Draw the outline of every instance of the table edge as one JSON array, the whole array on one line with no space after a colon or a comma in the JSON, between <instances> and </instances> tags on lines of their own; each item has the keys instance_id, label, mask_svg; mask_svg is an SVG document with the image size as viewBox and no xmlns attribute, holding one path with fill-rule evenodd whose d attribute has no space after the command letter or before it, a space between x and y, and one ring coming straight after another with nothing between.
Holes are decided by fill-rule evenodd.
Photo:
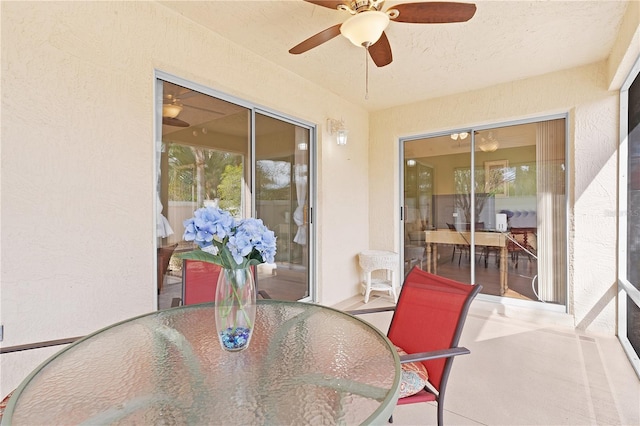
<instances>
[{"instance_id":1,"label":"table edge","mask_svg":"<svg viewBox=\"0 0 640 426\"><path fill-rule=\"evenodd\" d=\"M146 317L169 311L178 310L198 309L208 306L213 306L214 302L181 306L144 313L109 325L99 329L79 339L53 354L31 371L22 381L14 391L8 402L0 422L0 426L11 425L15 405L21 394L34 377L44 368L60 356L74 347L102 332L126 323ZM261 299L256 301L257 304L269 304L282 303L294 305L315 306L336 312L362 323L381 337L387 344L395 362L395 377L393 385L394 392L389 394L376 410L361 424L365 425L371 424L377 419L391 415L399 397L401 374L400 360L394 345L383 332L368 322L362 319L336 308L314 303L294 301L286 301L274 299Z\"/></svg>"}]
</instances>

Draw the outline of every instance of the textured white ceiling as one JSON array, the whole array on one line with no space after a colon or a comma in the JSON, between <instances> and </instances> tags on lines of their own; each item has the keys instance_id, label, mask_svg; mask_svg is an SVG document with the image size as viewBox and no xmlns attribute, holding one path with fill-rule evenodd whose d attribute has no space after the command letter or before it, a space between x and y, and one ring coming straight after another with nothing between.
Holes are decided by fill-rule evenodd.
<instances>
[{"instance_id":1,"label":"textured white ceiling","mask_svg":"<svg viewBox=\"0 0 640 426\"><path fill-rule=\"evenodd\" d=\"M615 0L579 1L540 0L532 1L475 1L477 12L471 20L465 23L437 24L412 24L391 22L386 32L391 45L394 59L390 65L379 69L369 61L369 98L365 100L365 50L352 45L346 38L339 36L303 54L291 55L288 50L305 39L335 24L343 22L351 15L298 0L267 0L251 1L237 0L233 1L160 1L167 7L257 54L371 111L476 89L587 64L606 59L613 45L628 2ZM396 4L418 1L386 1L383 11Z\"/></svg>"}]
</instances>

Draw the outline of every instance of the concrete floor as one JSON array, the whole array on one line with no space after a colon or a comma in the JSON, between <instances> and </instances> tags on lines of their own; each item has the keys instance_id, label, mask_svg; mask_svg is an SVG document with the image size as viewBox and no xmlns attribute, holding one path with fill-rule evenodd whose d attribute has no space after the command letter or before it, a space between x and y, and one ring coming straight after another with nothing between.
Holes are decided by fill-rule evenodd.
<instances>
[{"instance_id":1,"label":"concrete floor","mask_svg":"<svg viewBox=\"0 0 640 426\"><path fill-rule=\"evenodd\" d=\"M507 317L492 303L475 300L467 318L460 344L470 349L472 354L457 357L452 368L446 396L444 421L446 425L640 425L640 382L616 337L581 333L563 325L551 326ZM436 425L437 419L435 402L395 407L393 415L395 425ZM352 298L334 307L347 310L385 305L392 301L385 296L375 296L364 306L361 297ZM386 334L392 313L380 313L361 316Z\"/></svg>"}]
</instances>

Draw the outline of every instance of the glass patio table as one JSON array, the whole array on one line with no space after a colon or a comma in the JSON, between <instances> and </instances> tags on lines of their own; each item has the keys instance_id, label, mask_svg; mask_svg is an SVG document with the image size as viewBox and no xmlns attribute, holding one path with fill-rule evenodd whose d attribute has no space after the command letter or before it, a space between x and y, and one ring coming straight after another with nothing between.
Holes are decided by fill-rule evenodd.
<instances>
[{"instance_id":1,"label":"glass patio table","mask_svg":"<svg viewBox=\"0 0 640 426\"><path fill-rule=\"evenodd\" d=\"M307 303L259 300L254 333L249 348L240 352L227 352L222 349L215 333L213 304L208 303L158 311L121 322L94 333L65 348L42 364L23 381L10 399L1 424L43 424L241 424L361 424L386 423L397 401L401 371L397 353L385 335L366 322L335 309Z\"/></svg>"}]
</instances>

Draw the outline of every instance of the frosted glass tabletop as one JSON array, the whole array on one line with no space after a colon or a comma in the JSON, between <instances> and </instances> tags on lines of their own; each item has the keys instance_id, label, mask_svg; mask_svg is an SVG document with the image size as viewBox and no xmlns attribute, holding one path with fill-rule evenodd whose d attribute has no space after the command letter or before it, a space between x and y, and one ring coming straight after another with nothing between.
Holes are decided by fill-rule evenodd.
<instances>
[{"instance_id":1,"label":"frosted glass tabletop","mask_svg":"<svg viewBox=\"0 0 640 426\"><path fill-rule=\"evenodd\" d=\"M249 348L241 352L226 352L221 349L214 326L213 304L194 305L159 311L131 319L103 329L67 347L42 364L17 388L9 402L1 425L66 424L188 424L209 425L288 424L309 425L386 423L397 401L401 374L398 356L390 341L378 330L362 320L333 309L306 303L260 300L258 304L256 326Z\"/></svg>"}]
</instances>

